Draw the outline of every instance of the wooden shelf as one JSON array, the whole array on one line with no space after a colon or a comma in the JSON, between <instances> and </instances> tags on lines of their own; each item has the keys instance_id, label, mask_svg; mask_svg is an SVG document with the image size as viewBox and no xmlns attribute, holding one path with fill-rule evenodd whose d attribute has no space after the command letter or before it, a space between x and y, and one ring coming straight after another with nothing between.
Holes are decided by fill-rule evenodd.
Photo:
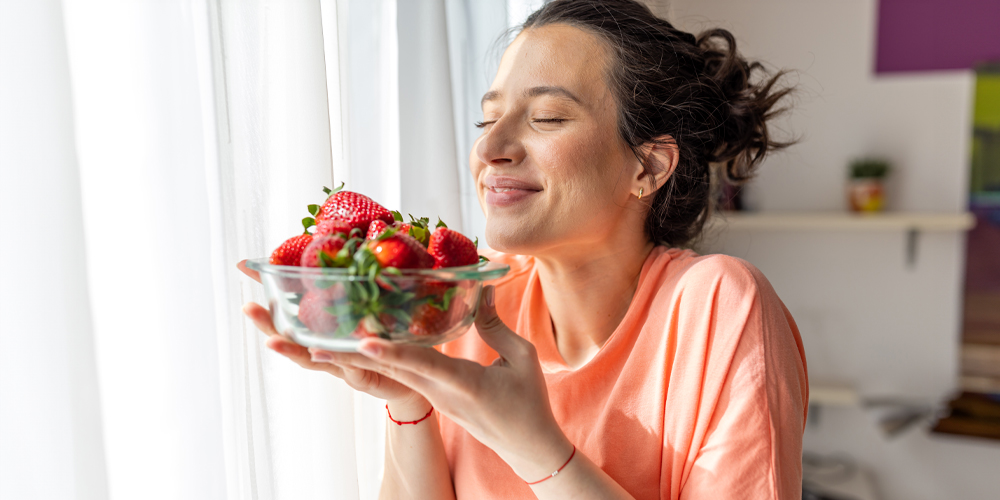
<instances>
[{"instance_id":1,"label":"wooden shelf","mask_svg":"<svg viewBox=\"0 0 1000 500\"><path fill-rule=\"evenodd\" d=\"M723 212L709 221L709 229L752 230L797 231L867 231L874 230L935 231L965 231L975 226L975 216L969 212L959 213L889 212L873 214L858 214L847 212Z\"/></svg>"}]
</instances>

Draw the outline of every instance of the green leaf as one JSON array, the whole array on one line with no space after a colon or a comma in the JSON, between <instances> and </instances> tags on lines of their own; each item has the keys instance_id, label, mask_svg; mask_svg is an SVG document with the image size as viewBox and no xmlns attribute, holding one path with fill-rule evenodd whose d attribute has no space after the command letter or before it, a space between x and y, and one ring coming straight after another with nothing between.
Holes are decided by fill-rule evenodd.
<instances>
[{"instance_id":1,"label":"green leaf","mask_svg":"<svg viewBox=\"0 0 1000 500\"><path fill-rule=\"evenodd\" d=\"M444 310L448 310L453 299L458 290L457 285L448 289L445 293L443 298L443 302Z\"/></svg>"},{"instance_id":2,"label":"green leaf","mask_svg":"<svg viewBox=\"0 0 1000 500\"><path fill-rule=\"evenodd\" d=\"M383 275L379 278L381 283L388 287L395 292L400 292L401 290L400 286L393 280ZM394 269L396 268L391 268Z\"/></svg>"},{"instance_id":3,"label":"green leaf","mask_svg":"<svg viewBox=\"0 0 1000 500\"><path fill-rule=\"evenodd\" d=\"M387 308L394 307L398 307L414 299L415 294L411 292L391 292L383 295L381 304Z\"/></svg>"},{"instance_id":4,"label":"green leaf","mask_svg":"<svg viewBox=\"0 0 1000 500\"><path fill-rule=\"evenodd\" d=\"M403 219L402 214L398 211L393 210L395 211L390 211L395 221L403 221Z\"/></svg>"},{"instance_id":5,"label":"green leaf","mask_svg":"<svg viewBox=\"0 0 1000 500\"><path fill-rule=\"evenodd\" d=\"M327 187L324 186L323 189L324 193L328 195L328 197L342 190L345 184L342 182L340 186L332 190Z\"/></svg>"},{"instance_id":6,"label":"green leaf","mask_svg":"<svg viewBox=\"0 0 1000 500\"><path fill-rule=\"evenodd\" d=\"M402 276L402 273L398 268L394 267L387 267L383 269L383 273L398 276Z\"/></svg>"},{"instance_id":7,"label":"green leaf","mask_svg":"<svg viewBox=\"0 0 1000 500\"><path fill-rule=\"evenodd\" d=\"M315 225L315 219L311 217L306 217L301 220L304 229L307 233L309 228Z\"/></svg>"},{"instance_id":8,"label":"green leaf","mask_svg":"<svg viewBox=\"0 0 1000 500\"><path fill-rule=\"evenodd\" d=\"M379 235L376 239L376 241L383 241L392 236L398 231L398 228L393 227L389 227Z\"/></svg>"},{"instance_id":9,"label":"green leaf","mask_svg":"<svg viewBox=\"0 0 1000 500\"><path fill-rule=\"evenodd\" d=\"M319 213L320 209L320 205L314 204L310 204L307 208L309 212L311 215L315 216Z\"/></svg>"},{"instance_id":10,"label":"green leaf","mask_svg":"<svg viewBox=\"0 0 1000 500\"><path fill-rule=\"evenodd\" d=\"M479 256L480 262L481 263L486 263L491 261L486 257L482 255Z\"/></svg>"},{"instance_id":11,"label":"green leaf","mask_svg":"<svg viewBox=\"0 0 1000 500\"><path fill-rule=\"evenodd\" d=\"M458 289L456 285L447 290L443 296L441 301L434 300L434 297L429 297L428 304L429 306L437 309L443 311L447 311L450 307L451 302Z\"/></svg>"},{"instance_id":12,"label":"green leaf","mask_svg":"<svg viewBox=\"0 0 1000 500\"><path fill-rule=\"evenodd\" d=\"M436 227L440 228L441 227L447 228L447 226L439 217L438 222L436 225Z\"/></svg>"},{"instance_id":13,"label":"green leaf","mask_svg":"<svg viewBox=\"0 0 1000 500\"><path fill-rule=\"evenodd\" d=\"M411 225L409 233L410 235L424 246L426 247L428 245L430 232L426 229L422 227L415 225Z\"/></svg>"},{"instance_id":14,"label":"green leaf","mask_svg":"<svg viewBox=\"0 0 1000 500\"><path fill-rule=\"evenodd\" d=\"M332 257L326 252L322 250L318 250L318 258L320 267L338 267L336 264L336 257Z\"/></svg>"},{"instance_id":15,"label":"green leaf","mask_svg":"<svg viewBox=\"0 0 1000 500\"><path fill-rule=\"evenodd\" d=\"M474 240L474 245L478 250L478 235Z\"/></svg>"},{"instance_id":16,"label":"green leaf","mask_svg":"<svg viewBox=\"0 0 1000 500\"><path fill-rule=\"evenodd\" d=\"M396 318L403 325L408 325L412 320L410 315L404 311L400 309L390 309L386 311L386 312Z\"/></svg>"},{"instance_id":17,"label":"green leaf","mask_svg":"<svg viewBox=\"0 0 1000 500\"><path fill-rule=\"evenodd\" d=\"M334 335L338 337L346 337L352 334L355 330L360 319L350 316L346 318L338 318L339 324L338 328Z\"/></svg>"},{"instance_id":18,"label":"green leaf","mask_svg":"<svg viewBox=\"0 0 1000 500\"><path fill-rule=\"evenodd\" d=\"M349 237L351 238L355 238L359 237L363 238L364 234L361 230L361 229L356 227L351 229L349 233Z\"/></svg>"}]
</instances>

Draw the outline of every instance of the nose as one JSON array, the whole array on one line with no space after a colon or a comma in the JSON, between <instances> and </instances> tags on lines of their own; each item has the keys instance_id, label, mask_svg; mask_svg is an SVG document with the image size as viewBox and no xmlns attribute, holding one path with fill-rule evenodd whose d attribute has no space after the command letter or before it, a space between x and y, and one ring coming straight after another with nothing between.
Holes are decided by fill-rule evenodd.
<instances>
[{"instance_id":1,"label":"nose","mask_svg":"<svg viewBox=\"0 0 1000 500\"><path fill-rule=\"evenodd\" d=\"M526 155L518 133L518 125L510 118L502 116L487 129L476 145L475 151L479 161L489 166L498 167L519 165Z\"/></svg>"}]
</instances>

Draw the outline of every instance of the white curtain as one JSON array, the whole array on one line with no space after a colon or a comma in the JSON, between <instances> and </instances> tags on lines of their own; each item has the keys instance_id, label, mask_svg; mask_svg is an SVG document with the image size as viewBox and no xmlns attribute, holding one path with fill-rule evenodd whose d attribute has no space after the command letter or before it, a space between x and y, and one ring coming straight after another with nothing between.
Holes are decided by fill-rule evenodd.
<instances>
[{"instance_id":1,"label":"white curtain","mask_svg":"<svg viewBox=\"0 0 1000 500\"><path fill-rule=\"evenodd\" d=\"M483 221L466 168L482 93L487 89L501 50L489 50L494 40L541 1L467 0L5 0L0 13L0 258L5 267L0 283L0 498L243 499L376 498L381 473L384 425L383 403L355 392L326 374L307 372L263 348L261 334L238 313L242 302L263 300L260 287L235 271L237 260L263 256L298 229L307 204L322 200L321 186L341 182L405 213L437 216L482 240Z\"/></svg>"}]
</instances>

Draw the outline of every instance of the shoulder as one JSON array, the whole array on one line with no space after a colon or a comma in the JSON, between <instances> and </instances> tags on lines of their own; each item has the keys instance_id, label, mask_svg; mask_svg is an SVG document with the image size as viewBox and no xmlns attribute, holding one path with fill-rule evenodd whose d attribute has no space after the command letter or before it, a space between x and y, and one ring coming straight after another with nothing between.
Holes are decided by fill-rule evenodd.
<instances>
[{"instance_id":1,"label":"shoulder","mask_svg":"<svg viewBox=\"0 0 1000 500\"><path fill-rule=\"evenodd\" d=\"M677 252L671 263L667 281L673 282L677 288L690 292L699 291L716 295L721 299L737 296L757 295L761 289L770 289L770 285L760 271L750 263L740 258L719 254L699 255L690 251Z\"/></svg>"}]
</instances>

